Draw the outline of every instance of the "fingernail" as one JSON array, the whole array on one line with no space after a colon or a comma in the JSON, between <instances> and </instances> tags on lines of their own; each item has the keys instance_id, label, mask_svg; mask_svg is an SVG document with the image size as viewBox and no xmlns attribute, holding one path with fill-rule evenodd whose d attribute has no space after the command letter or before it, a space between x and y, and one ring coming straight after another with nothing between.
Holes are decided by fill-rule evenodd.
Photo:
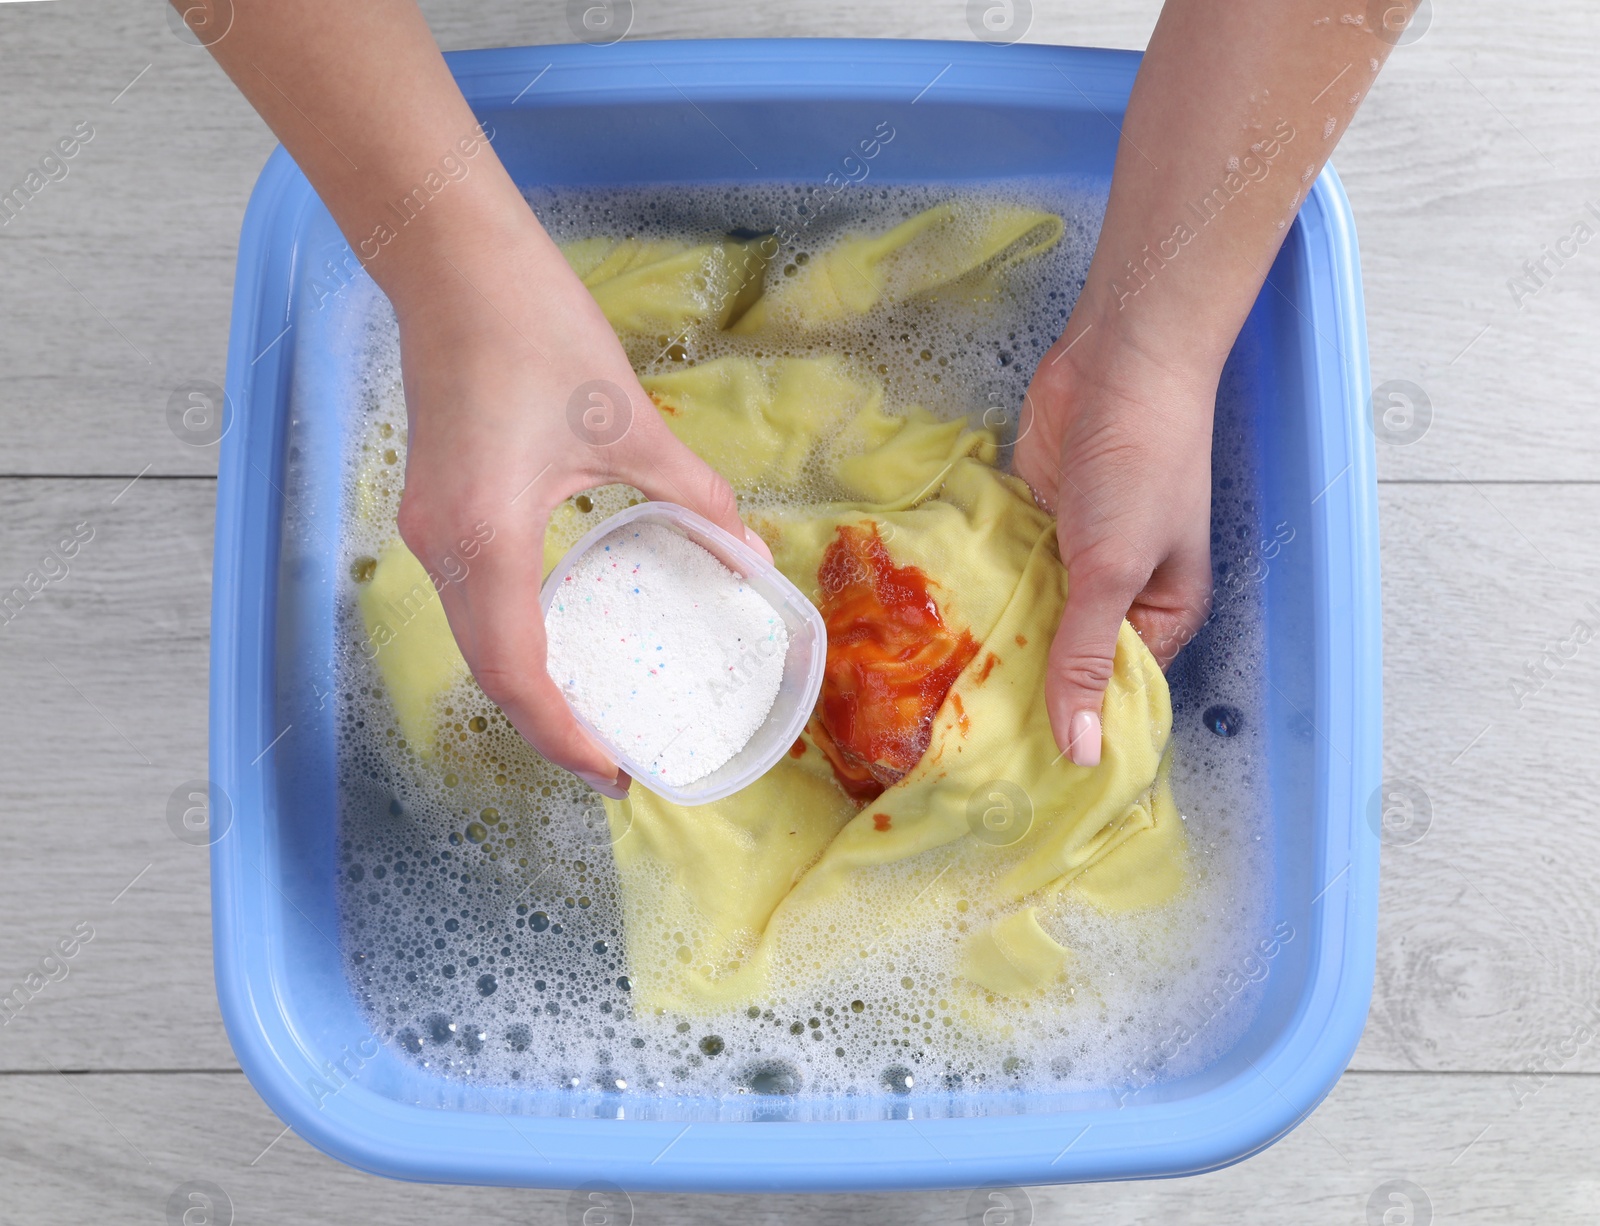
<instances>
[{"instance_id":1,"label":"fingernail","mask_svg":"<svg viewBox=\"0 0 1600 1226\"><path fill-rule=\"evenodd\" d=\"M620 800L626 797L630 780L626 773L619 769L615 776L609 779L597 774L581 771L575 772L585 783L602 795L615 800Z\"/></svg>"},{"instance_id":2,"label":"fingernail","mask_svg":"<svg viewBox=\"0 0 1600 1226\"><path fill-rule=\"evenodd\" d=\"M1101 755L1102 729L1099 716L1096 712L1080 711L1072 717L1069 727L1069 753L1074 764L1084 767L1092 767L1099 764Z\"/></svg>"}]
</instances>

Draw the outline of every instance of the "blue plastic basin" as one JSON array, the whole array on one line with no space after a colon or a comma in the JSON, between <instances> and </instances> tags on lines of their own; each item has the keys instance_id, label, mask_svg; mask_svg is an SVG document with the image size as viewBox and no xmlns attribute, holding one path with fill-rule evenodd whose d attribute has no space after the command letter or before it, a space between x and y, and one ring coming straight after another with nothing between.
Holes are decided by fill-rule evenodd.
<instances>
[{"instance_id":1,"label":"blue plastic basin","mask_svg":"<svg viewBox=\"0 0 1600 1226\"><path fill-rule=\"evenodd\" d=\"M1373 977L1378 839L1367 806L1379 783L1380 647L1375 492L1363 313L1353 222L1337 177L1325 170L1294 224L1232 358L1233 411L1248 418L1261 522L1296 530L1264 580L1268 679L1261 719L1270 745L1275 908L1294 933L1272 960L1259 1013L1241 1041L1201 1073L1141 1090L1067 1096L812 1100L792 1109L704 1100L584 1097L543 1089L469 1089L431 1077L372 1039L342 967L336 894L332 615L340 505L338 422L348 410L360 341L324 303L357 263L294 162L275 151L255 188L241 235L227 379L233 415L220 455L212 627L211 770L233 813L212 854L216 979L223 1015L242 1068L270 1107L304 1139L356 1167L404 1179L558 1187L605 1179L628 1189L845 1189L1036 1184L1201 1173L1253 1154L1293 1128L1335 1084L1362 1031ZM1138 56L1105 50L922 42L792 40L649 43L496 50L451 55L451 68L517 182L575 186L756 181L826 182L858 141L887 120L897 136L871 170L880 182L987 180L1068 173L1106 180Z\"/></svg>"}]
</instances>

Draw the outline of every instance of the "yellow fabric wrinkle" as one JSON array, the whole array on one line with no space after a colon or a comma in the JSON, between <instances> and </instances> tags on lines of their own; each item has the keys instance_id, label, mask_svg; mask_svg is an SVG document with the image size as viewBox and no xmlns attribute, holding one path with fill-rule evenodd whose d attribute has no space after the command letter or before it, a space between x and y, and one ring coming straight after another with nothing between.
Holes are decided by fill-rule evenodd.
<instances>
[{"instance_id":1,"label":"yellow fabric wrinkle","mask_svg":"<svg viewBox=\"0 0 1600 1226\"><path fill-rule=\"evenodd\" d=\"M815 458L823 439L861 415L882 416L883 389L877 382L853 378L845 362L836 358L780 358L764 364L745 357L728 357L640 380L676 436L743 492L765 485L792 486L801 481L806 465ZM791 428L797 411L807 414L809 427L804 433Z\"/></svg>"},{"instance_id":2,"label":"yellow fabric wrinkle","mask_svg":"<svg viewBox=\"0 0 1600 1226\"><path fill-rule=\"evenodd\" d=\"M740 356L720 358L663 375L646 375L641 381L675 435L742 491L793 490L810 472L832 482L838 499L880 509L899 509L933 493L941 477L958 458L973 457L992 464L998 451L993 434L958 420L943 420L917 405L895 414L886 409L883 385L877 378L854 373L843 359L831 356L775 359L768 362Z\"/></svg>"},{"instance_id":3,"label":"yellow fabric wrinkle","mask_svg":"<svg viewBox=\"0 0 1600 1226\"><path fill-rule=\"evenodd\" d=\"M783 323L806 330L846 321L876 307L943 291L981 299L997 290L1001 274L1023 260L1046 251L1060 239L1064 225L1057 215L1012 205L996 204L981 206L952 202L930 208L881 235L850 235L809 259L793 276L770 279L765 292L729 330L746 336Z\"/></svg>"},{"instance_id":4,"label":"yellow fabric wrinkle","mask_svg":"<svg viewBox=\"0 0 1600 1226\"><path fill-rule=\"evenodd\" d=\"M988 991L1025 1000L1055 980L1067 964L1070 952L1047 934L1039 923L1037 907L1027 906L983 929L968 942L962 954L961 972L969 980Z\"/></svg>"},{"instance_id":5,"label":"yellow fabric wrinkle","mask_svg":"<svg viewBox=\"0 0 1600 1226\"><path fill-rule=\"evenodd\" d=\"M725 239L710 243L690 243L679 240L598 237L561 244L560 249L618 333L657 337L676 337L703 320L721 328L742 314L760 293L765 262L759 243Z\"/></svg>"},{"instance_id":6,"label":"yellow fabric wrinkle","mask_svg":"<svg viewBox=\"0 0 1600 1226\"><path fill-rule=\"evenodd\" d=\"M361 650L375 661L394 707L402 736L426 758L434 748L438 721L435 709L437 696L467 675L467 667L454 640L434 584L423 566L397 537L381 551L371 579L361 587L358 600L366 634Z\"/></svg>"}]
</instances>

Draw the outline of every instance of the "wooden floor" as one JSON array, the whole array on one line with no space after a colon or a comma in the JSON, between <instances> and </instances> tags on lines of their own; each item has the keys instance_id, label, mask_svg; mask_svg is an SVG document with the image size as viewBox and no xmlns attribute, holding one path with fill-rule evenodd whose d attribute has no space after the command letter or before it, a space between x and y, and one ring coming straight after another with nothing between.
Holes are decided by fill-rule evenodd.
<instances>
[{"instance_id":1,"label":"wooden floor","mask_svg":"<svg viewBox=\"0 0 1600 1226\"><path fill-rule=\"evenodd\" d=\"M1600 633L1600 427L1600 242L1584 247L1520 303L1507 283L1600 203L1599 7L1571 1L1541 8L1441 5L1421 40L1400 49L1336 155L1360 227L1374 383L1404 378L1426 389L1434 420L1420 442L1379 446L1385 618L1386 772L1427 796L1432 826L1418 844L1384 850L1377 984L1368 1031L1347 1075L1305 1126L1255 1160L1194 1180L1032 1189L1035 1222L1499 1223L1591 1221L1600 1198L1600 932L1598 640L1560 650L1580 620ZM64 0L0 5L0 188L20 179L74 124L88 120L95 136L0 235L0 586L20 581L65 532L93 533L70 566L0 632L0 988L22 979L59 940L86 924L94 935L0 1036L0 1223L160 1221L180 1185L203 1180L222 1188L239 1223L567 1222L566 1194L404 1186L353 1172L287 1134L239 1073L220 1023L211 979L206 854L174 839L165 814L175 788L206 773L208 623L214 451L187 447L166 426L167 396L185 378L222 379L236 237L248 193L272 140L206 55L170 33L160 0ZM639 4L634 37L784 35L969 38L961 2ZM966 1222L965 1193L814 1198L638 1196L639 1222ZM426 6L446 47L570 41L562 4L466 0ZM1040 5L1031 40L1142 47L1157 4ZM1398 1186L1410 1188L1414 1214L1382 1216Z\"/></svg>"}]
</instances>

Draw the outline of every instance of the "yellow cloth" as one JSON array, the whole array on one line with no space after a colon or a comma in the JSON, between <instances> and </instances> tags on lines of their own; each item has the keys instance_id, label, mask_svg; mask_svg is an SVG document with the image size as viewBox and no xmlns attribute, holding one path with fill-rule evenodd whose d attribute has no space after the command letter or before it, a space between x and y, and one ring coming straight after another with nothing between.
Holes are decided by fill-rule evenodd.
<instances>
[{"instance_id":1,"label":"yellow cloth","mask_svg":"<svg viewBox=\"0 0 1600 1226\"><path fill-rule=\"evenodd\" d=\"M1038 908L1029 906L989 926L970 940L964 949L961 967L964 976L979 986L1000 995L1023 997L1057 977L1069 959L1069 951L1046 933L1038 922Z\"/></svg>"},{"instance_id":2,"label":"yellow cloth","mask_svg":"<svg viewBox=\"0 0 1600 1226\"><path fill-rule=\"evenodd\" d=\"M561 245L562 252L596 300L617 333L665 338L678 336L705 319L721 328L744 312L760 293L765 262L759 243L728 239L708 244L691 244L676 240L609 239L601 237Z\"/></svg>"},{"instance_id":3,"label":"yellow cloth","mask_svg":"<svg viewBox=\"0 0 1600 1226\"><path fill-rule=\"evenodd\" d=\"M779 491L793 493L809 472L823 474L840 499L861 499L887 507L925 494L928 483L940 479L959 454L976 454L992 462L996 450L989 434L968 431L962 421L943 421L916 407L899 416L885 411L883 386L874 379L853 375L844 360L830 356L814 358L779 358L763 364L747 358L724 358L640 380L677 437L726 477L742 493Z\"/></svg>"},{"instance_id":4,"label":"yellow cloth","mask_svg":"<svg viewBox=\"0 0 1600 1226\"><path fill-rule=\"evenodd\" d=\"M938 292L958 290L979 299L995 291L999 276L1023 259L1045 252L1059 240L1065 227L1057 215L1012 205L947 203L928 209L880 236L849 236L798 266L792 276L772 278L763 295L729 330L750 335L778 323L811 329L852 319L878 306Z\"/></svg>"},{"instance_id":5,"label":"yellow cloth","mask_svg":"<svg viewBox=\"0 0 1600 1226\"><path fill-rule=\"evenodd\" d=\"M439 717L436 709L438 696L467 675L468 670L452 635L437 592L424 567L397 537L381 552L370 580L360 588L358 601L366 631L362 652L376 663L394 707L402 737L425 758L433 753Z\"/></svg>"},{"instance_id":6,"label":"yellow cloth","mask_svg":"<svg viewBox=\"0 0 1600 1226\"><path fill-rule=\"evenodd\" d=\"M1186 839L1167 784L1171 708L1166 682L1137 634L1124 623L1103 710L1103 761L1093 770L1072 766L1055 747L1043 701L1047 655L1068 587L1051 521L1019 480L996 471L994 436L913 408L890 413L881 384L834 355L772 358L727 357L641 380L675 434L748 495L787 496L786 509L750 515L788 577L817 600L817 567L840 526L875 525L894 563L927 573L947 627L981 645L937 712L927 753L897 784L860 809L836 784L828 761L811 741L736 796L694 809L672 805L636 785L626 802L605 802L613 829L636 1008L702 1011L742 1004L843 976L887 941L929 939L970 993L1026 1001L1050 990L1071 968L1071 954L1040 924L1067 894L1110 912L1153 906L1172 898L1186 881ZM748 269L733 243L704 246L595 239L564 248L619 332L671 332L700 320L750 332L775 323L826 324L884 303L957 285L981 294L1008 265L1057 241L1060 218L1008 206L976 211L945 204L875 238L846 238L737 314L711 284L749 291ZM382 553L359 606L404 735L427 758L444 693L465 671L427 576L398 539ZM566 503L553 515L546 543L547 570L589 523ZM1002 834L984 823L995 805L1005 806Z\"/></svg>"}]
</instances>

